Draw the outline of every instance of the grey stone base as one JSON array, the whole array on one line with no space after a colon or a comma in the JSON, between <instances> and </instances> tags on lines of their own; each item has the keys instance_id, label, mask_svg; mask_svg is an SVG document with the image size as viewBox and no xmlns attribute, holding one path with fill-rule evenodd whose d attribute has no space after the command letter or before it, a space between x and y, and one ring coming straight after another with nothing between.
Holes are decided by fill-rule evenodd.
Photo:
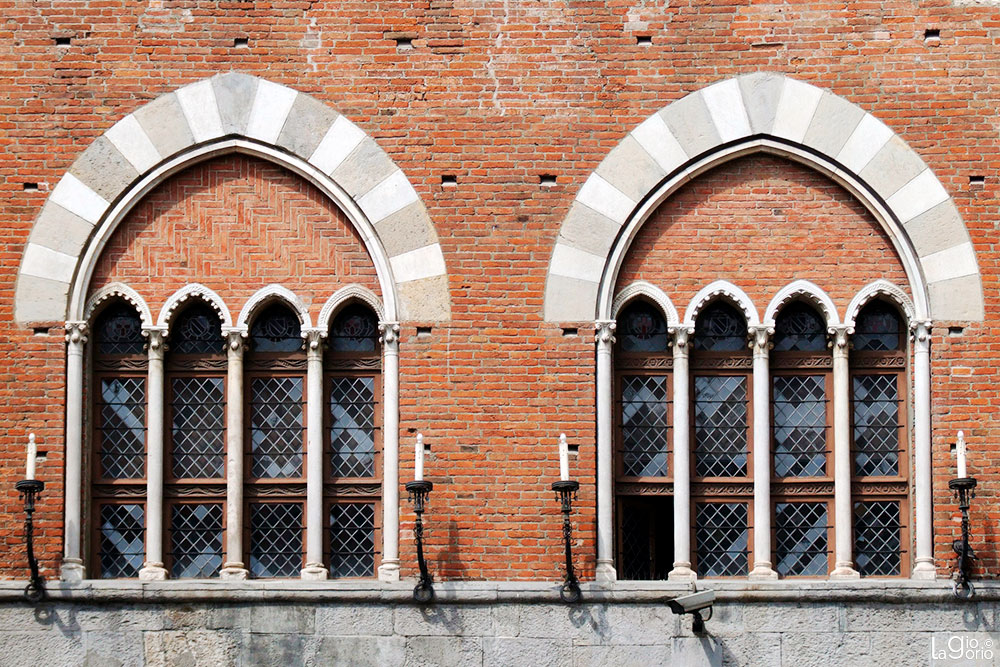
<instances>
[{"instance_id":1,"label":"grey stone base","mask_svg":"<svg viewBox=\"0 0 1000 667\"><path fill-rule=\"evenodd\" d=\"M719 597L703 638L692 634L690 616L676 617L661 601L685 589L629 591L621 588L602 594L589 585L583 592L592 599L572 606L543 598L551 591L539 585L507 586L508 596L498 596L495 583L491 601L476 600L490 586L442 586L442 600L422 608L406 598L403 584L373 595L374 588L343 588L335 595L319 596L291 586L276 600L248 583L243 593L231 596L217 585L211 599L185 600L186 594L161 594L158 601L130 594L134 587L95 587L83 596L81 589L52 591L59 598L33 607L15 598L13 586L4 586L0 610L0 661L4 664L89 665L549 665L745 665L996 664L996 591L987 588L976 602L963 603L947 597L947 586L939 583L932 588L887 587L882 602L858 592L828 596L770 594L752 585L719 587ZM970 647L976 641L983 661L962 663L949 659L948 647Z\"/></svg>"}]
</instances>

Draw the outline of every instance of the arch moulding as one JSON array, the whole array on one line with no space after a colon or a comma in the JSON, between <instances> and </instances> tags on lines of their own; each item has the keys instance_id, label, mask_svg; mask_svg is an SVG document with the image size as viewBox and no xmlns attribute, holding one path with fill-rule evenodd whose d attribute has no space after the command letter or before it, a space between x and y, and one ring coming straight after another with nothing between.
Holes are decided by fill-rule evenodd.
<instances>
[{"instance_id":1,"label":"arch moulding","mask_svg":"<svg viewBox=\"0 0 1000 667\"><path fill-rule=\"evenodd\" d=\"M890 128L867 111L825 90L775 73L757 73L718 82L666 106L631 131L608 155L582 185L562 224L549 264L544 303L544 319L553 322L601 320L610 318L618 272L633 237L656 208L687 181L722 163L749 154L762 152L788 158L820 171L852 193L875 216L892 241L907 274L917 319L981 321L984 316L982 285L975 252L967 230L952 199L926 163Z\"/></svg>"},{"instance_id":2,"label":"arch moulding","mask_svg":"<svg viewBox=\"0 0 1000 667\"><path fill-rule=\"evenodd\" d=\"M34 224L21 259L15 298L15 320L20 323L81 320L86 308L86 294L94 267L114 229L139 200L164 180L186 167L222 154L240 153L268 159L306 178L335 202L358 231L376 268L386 316L394 320L442 321L451 318L445 261L428 213L407 177L365 131L317 99L284 86L244 74L227 72L163 95L122 118L97 139L76 160L53 189Z\"/></svg>"}]
</instances>

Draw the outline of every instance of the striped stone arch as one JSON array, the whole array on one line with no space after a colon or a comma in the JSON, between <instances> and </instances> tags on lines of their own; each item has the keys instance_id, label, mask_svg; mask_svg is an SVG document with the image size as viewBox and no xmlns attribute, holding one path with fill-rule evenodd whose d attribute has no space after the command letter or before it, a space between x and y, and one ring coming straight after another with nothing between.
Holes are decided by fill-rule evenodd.
<instances>
[{"instance_id":1,"label":"striped stone arch","mask_svg":"<svg viewBox=\"0 0 1000 667\"><path fill-rule=\"evenodd\" d=\"M228 153L243 153L273 161L304 177L333 199L359 232L378 273L386 320L440 321L451 318L446 269L439 241L425 208L406 176L368 134L342 115L311 96L253 76L229 72L193 83L161 96L118 121L84 151L56 185L35 222L21 260L15 299L15 320L21 323L81 320L83 316L87 290L96 261L115 227L141 198L168 177L200 161Z\"/></svg>"},{"instance_id":2,"label":"striped stone arch","mask_svg":"<svg viewBox=\"0 0 1000 667\"><path fill-rule=\"evenodd\" d=\"M618 272L633 237L659 205L683 184L719 164L750 153L763 152L789 158L824 173L850 191L881 223L904 264L918 319L981 321L984 316L982 284L974 249L967 230L951 197L922 159L885 124L856 105L820 88L774 73L757 73L718 82L668 105L632 130L609 154L584 183L563 222L549 263L544 304L544 318L551 322L603 320L610 316Z\"/></svg>"}]
</instances>

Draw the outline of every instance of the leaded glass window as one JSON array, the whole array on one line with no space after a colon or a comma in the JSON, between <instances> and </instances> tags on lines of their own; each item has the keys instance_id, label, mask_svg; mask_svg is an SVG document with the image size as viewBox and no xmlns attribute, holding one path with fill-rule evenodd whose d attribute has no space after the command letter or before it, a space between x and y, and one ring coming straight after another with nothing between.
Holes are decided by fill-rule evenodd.
<instances>
[{"instance_id":1,"label":"leaded glass window","mask_svg":"<svg viewBox=\"0 0 1000 667\"><path fill-rule=\"evenodd\" d=\"M827 574L829 566L828 527L828 508L826 502L776 502L775 507L775 544L774 549L775 569L780 576L822 576Z\"/></svg>"},{"instance_id":2,"label":"leaded glass window","mask_svg":"<svg viewBox=\"0 0 1000 667\"><path fill-rule=\"evenodd\" d=\"M898 475L900 439L898 374L857 374L852 378L853 400L853 427L855 474L859 476L893 476Z\"/></svg>"},{"instance_id":3,"label":"leaded glass window","mask_svg":"<svg viewBox=\"0 0 1000 667\"><path fill-rule=\"evenodd\" d=\"M775 321L775 331L773 345L773 352L793 351L808 352L823 352L827 349L826 340L826 328L823 321L813 308L806 304L796 302L782 309Z\"/></svg>"},{"instance_id":4,"label":"leaded glass window","mask_svg":"<svg viewBox=\"0 0 1000 667\"><path fill-rule=\"evenodd\" d=\"M226 440L225 427L224 377L174 377L171 382L172 446L172 473L175 478L216 478L223 477Z\"/></svg>"},{"instance_id":5,"label":"leaded glass window","mask_svg":"<svg viewBox=\"0 0 1000 667\"><path fill-rule=\"evenodd\" d=\"M336 503L331 506L330 517L330 574L331 578L356 577L373 577L375 565L375 503Z\"/></svg>"},{"instance_id":6,"label":"leaded glass window","mask_svg":"<svg viewBox=\"0 0 1000 667\"><path fill-rule=\"evenodd\" d=\"M892 576L901 574L901 522L900 503L896 501L864 501L854 503L854 556L858 571L864 576Z\"/></svg>"},{"instance_id":7,"label":"leaded glass window","mask_svg":"<svg viewBox=\"0 0 1000 667\"><path fill-rule=\"evenodd\" d=\"M618 316L616 336L619 340L620 350L624 352L665 352L668 347L668 335L666 321L660 311L652 305L642 301L634 301Z\"/></svg>"},{"instance_id":8,"label":"leaded glass window","mask_svg":"<svg viewBox=\"0 0 1000 667\"><path fill-rule=\"evenodd\" d=\"M277 303L264 309L254 320L250 328L250 342L252 350L256 352L295 352L302 348L301 326L298 317L284 305Z\"/></svg>"},{"instance_id":9,"label":"leaded glass window","mask_svg":"<svg viewBox=\"0 0 1000 667\"><path fill-rule=\"evenodd\" d=\"M747 574L749 566L749 556L748 543L749 536L747 503L739 502L701 503L696 505L695 533L697 569L698 577L742 576Z\"/></svg>"},{"instance_id":10,"label":"leaded glass window","mask_svg":"<svg viewBox=\"0 0 1000 667\"><path fill-rule=\"evenodd\" d=\"M103 377L99 381L96 434L98 454L100 465L100 477L107 479L142 479L145 473L146 401L146 382L144 377Z\"/></svg>"},{"instance_id":11,"label":"leaded glass window","mask_svg":"<svg viewBox=\"0 0 1000 667\"><path fill-rule=\"evenodd\" d=\"M378 325L375 315L367 308L357 304L352 304L345 307L337 316L332 324L329 336L329 346L334 352L375 353L379 348L378 331Z\"/></svg>"},{"instance_id":12,"label":"leaded glass window","mask_svg":"<svg viewBox=\"0 0 1000 667\"><path fill-rule=\"evenodd\" d=\"M223 560L223 504L219 502L212 503L183 503L173 504L170 508L170 541L171 578L206 578L218 576Z\"/></svg>"},{"instance_id":13,"label":"leaded glass window","mask_svg":"<svg viewBox=\"0 0 1000 667\"><path fill-rule=\"evenodd\" d=\"M622 376L621 381L621 422L623 474L627 476L667 476L670 435L668 421L669 389L666 376Z\"/></svg>"},{"instance_id":14,"label":"leaded glass window","mask_svg":"<svg viewBox=\"0 0 1000 667\"><path fill-rule=\"evenodd\" d=\"M374 395L375 377L340 377L331 378L330 401L332 471L334 476L351 477L370 477L374 475L375 437L375 400Z\"/></svg>"},{"instance_id":15,"label":"leaded glass window","mask_svg":"<svg viewBox=\"0 0 1000 667\"><path fill-rule=\"evenodd\" d=\"M144 508L142 504L102 504L99 509L98 559L101 578L127 578L136 577L143 564L145 556L144 531Z\"/></svg>"},{"instance_id":16,"label":"leaded glass window","mask_svg":"<svg viewBox=\"0 0 1000 667\"><path fill-rule=\"evenodd\" d=\"M275 377L252 377L250 391L250 428L251 476L258 478L279 478L298 477L302 476L303 451L303 379L299 377Z\"/></svg>"},{"instance_id":17,"label":"leaded glass window","mask_svg":"<svg viewBox=\"0 0 1000 667\"><path fill-rule=\"evenodd\" d=\"M97 318L94 328L95 333L96 353L100 355L139 355L144 353L145 345L145 340L142 334L142 322L136 310L124 302L116 302L104 309Z\"/></svg>"},{"instance_id":18,"label":"leaded glass window","mask_svg":"<svg viewBox=\"0 0 1000 667\"><path fill-rule=\"evenodd\" d=\"M179 314L171 327L170 342L171 353L180 354L224 354L224 340L221 330L221 322L217 314L205 304L199 302L187 308Z\"/></svg>"},{"instance_id":19,"label":"leaded glass window","mask_svg":"<svg viewBox=\"0 0 1000 667\"><path fill-rule=\"evenodd\" d=\"M694 376L694 439L695 475L706 477L738 477L747 475L748 439L747 376Z\"/></svg>"},{"instance_id":20,"label":"leaded glass window","mask_svg":"<svg viewBox=\"0 0 1000 667\"><path fill-rule=\"evenodd\" d=\"M822 375L775 375L772 380L774 471L777 477L800 477L821 476L825 474L827 432L826 377Z\"/></svg>"},{"instance_id":21,"label":"leaded glass window","mask_svg":"<svg viewBox=\"0 0 1000 667\"><path fill-rule=\"evenodd\" d=\"M250 550L249 567L251 576L256 578L279 577L298 577L303 563L303 507L301 502L281 502L250 504Z\"/></svg>"},{"instance_id":22,"label":"leaded glass window","mask_svg":"<svg viewBox=\"0 0 1000 667\"><path fill-rule=\"evenodd\" d=\"M748 349L748 331L746 321L734 307L725 302L717 301L708 306L698 315L692 348L696 350L722 352L729 352Z\"/></svg>"},{"instance_id":23,"label":"leaded glass window","mask_svg":"<svg viewBox=\"0 0 1000 667\"><path fill-rule=\"evenodd\" d=\"M903 341L903 332L902 321L898 313L890 304L876 300L866 305L857 316L855 326L855 332L852 339L854 351L888 351L901 349Z\"/></svg>"}]
</instances>

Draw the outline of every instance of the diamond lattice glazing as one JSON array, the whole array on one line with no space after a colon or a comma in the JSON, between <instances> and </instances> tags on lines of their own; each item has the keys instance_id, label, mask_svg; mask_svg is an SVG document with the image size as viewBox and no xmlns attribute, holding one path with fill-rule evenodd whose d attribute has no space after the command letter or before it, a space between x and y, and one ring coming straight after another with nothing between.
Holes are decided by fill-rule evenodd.
<instances>
[{"instance_id":1,"label":"diamond lattice glazing","mask_svg":"<svg viewBox=\"0 0 1000 667\"><path fill-rule=\"evenodd\" d=\"M736 576L745 575L748 570L748 509L746 503L703 503L696 506L695 533L698 575L702 577L711 576Z\"/></svg>"},{"instance_id":2,"label":"diamond lattice glazing","mask_svg":"<svg viewBox=\"0 0 1000 667\"><path fill-rule=\"evenodd\" d=\"M192 577L197 578L217 577L222 564L222 525L223 507L221 503L200 503L198 504L176 504L171 507L171 554L172 560L171 577L176 578Z\"/></svg>"},{"instance_id":3,"label":"diamond lattice glazing","mask_svg":"<svg viewBox=\"0 0 1000 667\"><path fill-rule=\"evenodd\" d=\"M225 450L225 421L224 380L220 377L179 377L172 380L171 386L173 399L171 407L172 417L172 470L174 478L218 478L223 475Z\"/></svg>"},{"instance_id":4,"label":"diamond lattice glazing","mask_svg":"<svg viewBox=\"0 0 1000 667\"><path fill-rule=\"evenodd\" d=\"M98 447L103 479L141 479L145 473L146 398L144 378L124 377L120 378L103 378L100 382L97 433Z\"/></svg>"},{"instance_id":5,"label":"diamond lattice glazing","mask_svg":"<svg viewBox=\"0 0 1000 667\"><path fill-rule=\"evenodd\" d=\"M302 503L270 503L266 504L251 504L250 509L250 573L255 578L275 577L293 577L299 575L302 564Z\"/></svg>"},{"instance_id":6,"label":"diamond lattice glazing","mask_svg":"<svg viewBox=\"0 0 1000 667\"><path fill-rule=\"evenodd\" d=\"M302 409L302 377L268 377L264 378L254 378L251 384L251 430L252 476L259 478L276 478L299 477L302 473L302 444L303 438Z\"/></svg>"},{"instance_id":7,"label":"diamond lattice glazing","mask_svg":"<svg viewBox=\"0 0 1000 667\"><path fill-rule=\"evenodd\" d=\"M747 408L745 376L696 376L694 380L695 402L694 410L695 424L695 475L709 477L728 477L745 476L747 472Z\"/></svg>"},{"instance_id":8,"label":"diamond lattice glazing","mask_svg":"<svg viewBox=\"0 0 1000 667\"><path fill-rule=\"evenodd\" d=\"M855 474L859 476L894 476L898 474L899 444L899 412L897 376L893 375L858 375L853 378L853 423Z\"/></svg>"},{"instance_id":9,"label":"diamond lattice glazing","mask_svg":"<svg viewBox=\"0 0 1000 667\"><path fill-rule=\"evenodd\" d=\"M806 502L784 503L778 502L775 506L775 570L782 576L820 576L828 573L828 543L827 504L820 502Z\"/></svg>"},{"instance_id":10,"label":"diamond lattice glazing","mask_svg":"<svg viewBox=\"0 0 1000 667\"><path fill-rule=\"evenodd\" d=\"M622 380L621 416L624 474L632 476L665 476L668 472L669 432L668 423L667 378L663 376L624 376Z\"/></svg>"},{"instance_id":11,"label":"diamond lattice glazing","mask_svg":"<svg viewBox=\"0 0 1000 667\"><path fill-rule=\"evenodd\" d=\"M826 409L825 380L823 376L774 376L772 380L774 452L774 468L776 476L783 477L819 476L825 474L826 460Z\"/></svg>"},{"instance_id":12,"label":"diamond lattice glazing","mask_svg":"<svg viewBox=\"0 0 1000 667\"><path fill-rule=\"evenodd\" d=\"M128 578L137 577L145 558L144 543L144 507L138 504L105 504L100 507L99 561L101 578Z\"/></svg>"},{"instance_id":13,"label":"diamond lattice glazing","mask_svg":"<svg viewBox=\"0 0 1000 667\"><path fill-rule=\"evenodd\" d=\"M888 576L901 574L901 541L900 504L895 501L875 501L873 502L857 502L854 506L855 559L858 570L863 576Z\"/></svg>"},{"instance_id":14,"label":"diamond lattice glazing","mask_svg":"<svg viewBox=\"0 0 1000 667\"><path fill-rule=\"evenodd\" d=\"M368 577L373 575L375 558L374 521L375 509L374 503L339 503L332 506L330 515L331 537L331 564L330 573L332 578L353 577Z\"/></svg>"},{"instance_id":15,"label":"diamond lattice glazing","mask_svg":"<svg viewBox=\"0 0 1000 667\"><path fill-rule=\"evenodd\" d=\"M331 413L331 426L332 472L334 476L353 477L370 477L374 475L375 435L375 424L374 377L334 377L331 383L330 407Z\"/></svg>"}]
</instances>

